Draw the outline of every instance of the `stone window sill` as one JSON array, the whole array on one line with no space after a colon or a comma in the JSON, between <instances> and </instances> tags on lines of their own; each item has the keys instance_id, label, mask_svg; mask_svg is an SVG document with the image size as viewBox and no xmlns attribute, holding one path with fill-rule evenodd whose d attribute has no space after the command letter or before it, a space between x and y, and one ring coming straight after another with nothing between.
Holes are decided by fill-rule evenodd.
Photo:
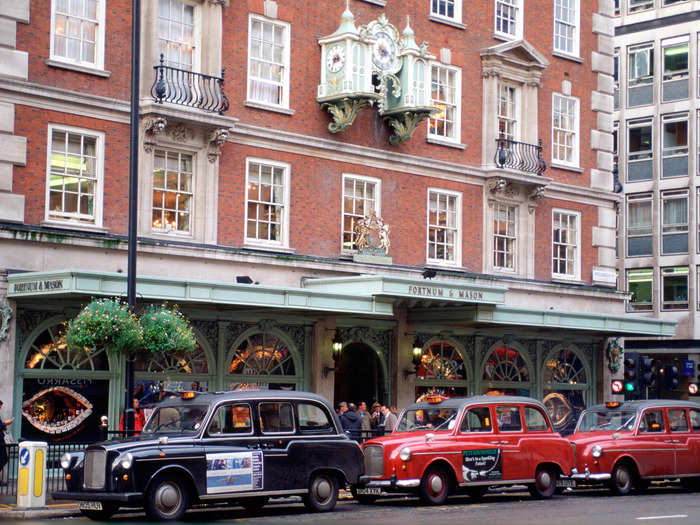
<instances>
[{"instance_id":1,"label":"stone window sill","mask_svg":"<svg viewBox=\"0 0 700 525\"><path fill-rule=\"evenodd\" d=\"M371 4L383 7L387 6L386 5L386 1L384 0L359 0L370 4Z\"/></svg>"},{"instance_id":2,"label":"stone window sill","mask_svg":"<svg viewBox=\"0 0 700 525\"><path fill-rule=\"evenodd\" d=\"M585 170L582 168L576 166L572 166L552 161L549 167L552 168L579 173L583 173Z\"/></svg>"},{"instance_id":3,"label":"stone window sill","mask_svg":"<svg viewBox=\"0 0 700 525\"><path fill-rule=\"evenodd\" d=\"M427 136L426 141L429 143L442 146L455 148L464 150L466 149L466 145L462 143L450 141L450 140L429 136Z\"/></svg>"},{"instance_id":4,"label":"stone window sill","mask_svg":"<svg viewBox=\"0 0 700 525\"><path fill-rule=\"evenodd\" d=\"M553 50L552 55L560 58L569 60L580 63L582 63L585 61L580 56L572 55L559 51L554 51Z\"/></svg>"},{"instance_id":5,"label":"stone window sill","mask_svg":"<svg viewBox=\"0 0 700 525\"><path fill-rule=\"evenodd\" d=\"M466 25L455 20L451 20L446 18L443 18L433 14L429 14L429 20L434 22L443 24L463 30L466 30L467 26Z\"/></svg>"},{"instance_id":6,"label":"stone window sill","mask_svg":"<svg viewBox=\"0 0 700 525\"><path fill-rule=\"evenodd\" d=\"M45 220L40 223L42 227L81 231L99 233L108 233L109 229L104 227L74 222L64 222L53 220Z\"/></svg>"},{"instance_id":7,"label":"stone window sill","mask_svg":"<svg viewBox=\"0 0 700 525\"><path fill-rule=\"evenodd\" d=\"M49 66L52 67L70 70L78 72L92 75L107 78L111 77L111 72L105 70L94 68L84 66L50 59L46 59L45 63Z\"/></svg>"},{"instance_id":8,"label":"stone window sill","mask_svg":"<svg viewBox=\"0 0 700 525\"><path fill-rule=\"evenodd\" d=\"M278 252L291 253L296 253L296 249L280 245L264 244L260 244L254 243L250 241L245 241L242 247L246 249L262 251Z\"/></svg>"},{"instance_id":9,"label":"stone window sill","mask_svg":"<svg viewBox=\"0 0 700 525\"><path fill-rule=\"evenodd\" d=\"M247 100L244 105L251 108L258 109L275 112L292 116L296 111L291 109L277 106L269 105L263 103Z\"/></svg>"}]
</instances>

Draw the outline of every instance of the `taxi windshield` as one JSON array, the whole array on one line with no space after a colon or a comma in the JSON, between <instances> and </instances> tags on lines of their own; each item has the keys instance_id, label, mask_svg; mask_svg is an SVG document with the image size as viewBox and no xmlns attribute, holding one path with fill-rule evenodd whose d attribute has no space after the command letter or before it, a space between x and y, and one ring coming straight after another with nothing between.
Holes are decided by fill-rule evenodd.
<instances>
[{"instance_id":1,"label":"taxi windshield","mask_svg":"<svg viewBox=\"0 0 700 525\"><path fill-rule=\"evenodd\" d=\"M204 418L208 410L208 405L200 405L185 404L173 406L156 407L143 430L143 434L169 434L174 433L193 434L198 432L202 424Z\"/></svg>"},{"instance_id":2,"label":"taxi windshield","mask_svg":"<svg viewBox=\"0 0 700 525\"><path fill-rule=\"evenodd\" d=\"M424 408L420 409L407 409L403 414L394 432L407 432L419 430L444 431L450 430L454 427L458 413L456 409L450 408Z\"/></svg>"},{"instance_id":3,"label":"taxi windshield","mask_svg":"<svg viewBox=\"0 0 700 525\"><path fill-rule=\"evenodd\" d=\"M636 421L637 415L636 411L632 410L587 410L581 416L577 430L579 432L604 431L630 431L634 429Z\"/></svg>"}]
</instances>

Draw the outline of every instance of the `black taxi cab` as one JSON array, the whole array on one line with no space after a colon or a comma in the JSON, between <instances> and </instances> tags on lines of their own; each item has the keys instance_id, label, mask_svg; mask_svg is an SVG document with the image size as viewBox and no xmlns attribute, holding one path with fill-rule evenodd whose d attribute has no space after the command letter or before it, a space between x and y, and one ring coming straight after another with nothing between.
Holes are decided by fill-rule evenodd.
<instances>
[{"instance_id":1,"label":"black taxi cab","mask_svg":"<svg viewBox=\"0 0 700 525\"><path fill-rule=\"evenodd\" d=\"M359 445L344 434L337 416L326 399L312 393L272 391L243 391L239 392L205 393L188 392L157 405L140 435L127 440L109 441L88 446L85 451L66 454L61 458L67 490L54 493L54 499L77 500L83 514L94 519L108 519L121 507L143 507L149 518L156 520L178 520L192 503L233 502L251 510L264 506L270 497L301 495L305 506L313 511L330 511L335 507L340 486L356 484L361 473L363 457Z\"/></svg>"}]
</instances>

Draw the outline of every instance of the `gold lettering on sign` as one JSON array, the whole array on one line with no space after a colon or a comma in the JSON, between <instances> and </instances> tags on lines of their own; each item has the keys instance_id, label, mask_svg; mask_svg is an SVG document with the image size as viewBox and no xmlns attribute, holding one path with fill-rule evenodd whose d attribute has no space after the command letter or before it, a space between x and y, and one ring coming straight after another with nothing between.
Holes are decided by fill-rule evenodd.
<instances>
[{"instance_id":1,"label":"gold lettering on sign","mask_svg":"<svg viewBox=\"0 0 700 525\"><path fill-rule=\"evenodd\" d=\"M483 300L483 292L479 291L447 289L440 287L409 285L408 288L408 293L415 296L440 298L445 297L473 300Z\"/></svg>"},{"instance_id":2,"label":"gold lettering on sign","mask_svg":"<svg viewBox=\"0 0 700 525\"><path fill-rule=\"evenodd\" d=\"M13 292L18 293L31 292L49 290L62 290L64 287L64 283L62 279L55 279L57 280L35 281L20 283L15 283L13 286Z\"/></svg>"}]
</instances>

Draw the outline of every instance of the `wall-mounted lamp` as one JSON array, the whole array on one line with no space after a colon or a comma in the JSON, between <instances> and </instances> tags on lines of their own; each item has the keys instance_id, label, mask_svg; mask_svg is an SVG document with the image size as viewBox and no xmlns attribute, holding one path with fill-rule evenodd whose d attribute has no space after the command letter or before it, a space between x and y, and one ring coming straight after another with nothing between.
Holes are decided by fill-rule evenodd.
<instances>
[{"instance_id":1,"label":"wall-mounted lamp","mask_svg":"<svg viewBox=\"0 0 700 525\"><path fill-rule=\"evenodd\" d=\"M332 356L335 366L332 368L325 366L323 368L323 378L327 377L328 373L332 371L336 370L338 361L340 360L341 355L343 346L343 342L338 329L336 328L334 336L332 342Z\"/></svg>"},{"instance_id":2,"label":"wall-mounted lamp","mask_svg":"<svg viewBox=\"0 0 700 525\"><path fill-rule=\"evenodd\" d=\"M418 368L422 362L423 346L423 341L416 335L413 342L412 349L412 362L414 367L414 371L408 370L404 370L404 378L406 378L410 375L414 375L417 374Z\"/></svg>"}]
</instances>

